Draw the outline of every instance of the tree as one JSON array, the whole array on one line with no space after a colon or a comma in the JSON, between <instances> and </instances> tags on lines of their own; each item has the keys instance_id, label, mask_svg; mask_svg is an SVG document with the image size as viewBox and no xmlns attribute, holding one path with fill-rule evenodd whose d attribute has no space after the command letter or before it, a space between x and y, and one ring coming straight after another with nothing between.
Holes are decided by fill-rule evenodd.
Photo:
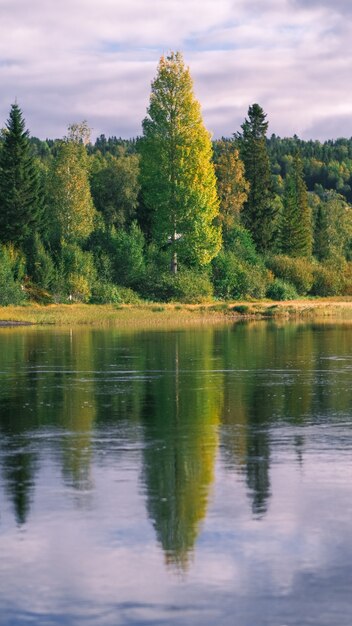
<instances>
[{"instance_id":1,"label":"tree","mask_svg":"<svg viewBox=\"0 0 352 626\"><path fill-rule=\"evenodd\" d=\"M308 204L308 195L303 176L303 163L300 156L297 152L293 159L292 165L290 170L286 177L285 184L281 225L280 232L280 243L281 251L285 254L296 257L310 257L312 253L312 245L313 241L311 209Z\"/></svg>"},{"instance_id":2,"label":"tree","mask_svg":"<svg viewBox=\"0 0 352 626\"><path fill-rule=\"evenodd\" d=\"M244 166L239 157L239 152L230 141L220 141L216 143L220 155L216 158L215 167L218 184L218 192L220 203L220 210L219 219L223 229L224 239L233 226L240 221L240 213L244 203L248 199L249 183L245 180L244 173Z\"/></svg>"},{"instance_id":3,"label":"tree","mask_svg":"<svg viewBox=\"0 0 352 626\"><path fill-rule=\"evenodd\" d=\"M40 191L39 175L35 160L32 156L28 132L25 128L25 123L21 110L17 104L12 104L4 135L3 146L0 152L0 240L5 243L11 242L15 244L20 244L34 231L38 228L42 217L43 210Z\"/></svg>"},{"instance_id":4,"label":"tree","mask_svg":"<svg viewBox=\"0 0 352 626\"><path fill-rule=\"evenodd\" d=\"M48 193L52 219L52 239L57 242L62 241L70 242L81 241L87 238L93 230L94 224L95 212L89 184L88 158L85 146L87 139L87 126L84 121L81 125L74 124L70 126L68 136L59 142L57 155L53 162L49 176L49 188Z\"/></svg>"},{"instance_id":5,"label":"tree","mask_svg":"<svg viewBox=\"0 0 352 626\"><path fill-rule=\"evenodd\" d=\"M132 155L125 154L123 150L119 158L108 153L105 158L101 155L93 157L93 167L91 173L91 187L95 208L103 214L106 224L109 226L123 227L130 226L134 218L138 202L139 184L139 156L134 154Z\"/></svg>"},{"instance_id":6,"label":"tree","mask_svg":"<svg viewBox=\"0 0 352 626\"><path fill-rule=\"evenodd\" d=\"M242 218L244 224L250 231L259 252L266 252L270 247L274 230L276 213L268 153L266 145L266 135L268 124L264 110L257 104L253 104L248 111L248 117L242 125L242 132L236 135L240 150L240 155L245 167L245 176L250 185L248 197L243 207Z\"/></svg>"},{"instance_id":7,"label":"tree","mask_svg":"<svg viewBox=\"0 0 352 626\"><path fill-rule=\"evenodd\" d=\"M212 147L210 136L203 123L199 104L193 93L193 85L189 70L185 65L181 54L177 52L161 58L156 78L153 82L147 117L143 120L143 137L140 143L141 159L141 177L143 201L151 214L152 234L156 242L161 246L169 241L171 250L171 271L177 273L177 253L185 264L207 265L217 253L221 245L221 237L220 228L213 223L219 211L214 167L211 161Z\"/></svg>"},{"instance_id":8,"label":"tree","mask_svg":"<svg viewBox=\"0 0 352 626\"><path fill-rule=\"evenodd\" d=\"M346 203L344 197L331 190L324 193L321 199L319 199L315 212L314 245L314 254L319 261L335 262L336 266L340 265L343 260L351 258L352 227L352 207Z\"/></svg>"}]
</instances>

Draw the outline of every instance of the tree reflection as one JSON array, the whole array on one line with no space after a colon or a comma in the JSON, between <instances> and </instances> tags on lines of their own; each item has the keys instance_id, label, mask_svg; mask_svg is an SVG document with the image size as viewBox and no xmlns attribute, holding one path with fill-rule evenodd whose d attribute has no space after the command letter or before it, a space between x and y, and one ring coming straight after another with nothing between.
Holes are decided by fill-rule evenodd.
<instances>
[{"instance_id":1,"label":"tree reflection","mask_svg":"<svg viewBox=\"0 0 352 626\"><path fill-rule=\"evenodd\" d=\"M210 488L214 477L214 465L218 442L218 427L222 406L222 376L212 374L212 363L214 332L210 329L203 332L201 338L193 333L175 333L166 341L160 334L153 346L153 360L158 362L159 377L148 384L145 401L143 417L146 441L143 476L146 488L148 512L153 522L157 536L166 556L166 561L182 569L186 569L200 529L200 525L206 514Z\"/></svg>"}]
</instances>

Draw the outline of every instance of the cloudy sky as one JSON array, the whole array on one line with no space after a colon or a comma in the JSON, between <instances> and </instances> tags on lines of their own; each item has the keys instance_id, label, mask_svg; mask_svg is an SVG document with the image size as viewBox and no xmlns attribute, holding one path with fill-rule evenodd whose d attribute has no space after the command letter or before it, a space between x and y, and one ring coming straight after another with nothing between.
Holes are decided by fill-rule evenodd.
<instances>
[{"instance_id":1,"label":"cloudy sky","mask_svg":"<svg viewBox=\"0 0 352 626\"><path fill-rule=\"evenodd\" d=\"M270 124L269 131L284 136L296 134L304 138L324 139L352 135L352 2L346 0L0 0L0 126L4 126L10 105L16 98L24 112L31 133L42 138L63 136L69 123L87 118L95 136L101 134L129 137L139 134L149 97L150 87L160 55L171 50L181 50L194 78L196 94L202 105L205 123L215 136L229 135L238 130L251 103L258 102L267 113Z\"/></svg>"}]
</instances>

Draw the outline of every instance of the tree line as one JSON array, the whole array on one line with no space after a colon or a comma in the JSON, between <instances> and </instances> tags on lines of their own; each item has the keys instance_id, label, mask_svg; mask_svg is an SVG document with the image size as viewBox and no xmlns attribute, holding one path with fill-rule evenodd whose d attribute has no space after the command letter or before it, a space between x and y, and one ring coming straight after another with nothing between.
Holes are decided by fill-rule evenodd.
<instances>
[{"instance_id":1,"label":"tree line","mask_svg":"<svg viewBox=\"0 0 352 626\"><path fill-rule=\"evenodd\" d=\"M321 296L352 293L352 140L342 139L323 143L290 138L268 137L268 118L259 103L251 105L240 130L230 137L213 141L203 122L200 106L194 95L192 77L179 52L160 59L140 137L130 140L101 135L92 145L88 123L71 124L64 139L43 141L30 137L19 104L13 104L0 139L0 304L20 303L27 299L45 302L137 302L141 299L160 301L199 301L211 299L261 298L286 299L308 294Z\"/></svg>"}]
</instances>

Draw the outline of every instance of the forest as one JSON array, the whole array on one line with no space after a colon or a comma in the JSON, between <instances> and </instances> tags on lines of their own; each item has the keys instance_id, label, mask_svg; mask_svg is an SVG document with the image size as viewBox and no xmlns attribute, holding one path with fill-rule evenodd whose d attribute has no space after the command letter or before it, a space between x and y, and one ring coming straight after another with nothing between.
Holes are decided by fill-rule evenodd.
<instances>
[{"instance_id":1,"label":"forest","mask_svg":"<svg viewBox=\"0 0 352 626\"><path fill-rule=\"evenodd\" d=\"M203 122L200 105L194 95L192 78L181 54L177 52L160 59L140 137L129 139L100 136L92 143L87 121L70 124L65 138L41 140L30 135L18 102L11 105L8 119L0 135L0 306L29 302L66 303L72 302L137 304L144 300L160 302L201 302L219 300L270 298L274 300L287 300L305 296L352 295L352 139L337 139L324 142L269 136L267 115L259 104L251 104L242 125L228 137L212 139Z\"/></svg>"}]
</instances>

